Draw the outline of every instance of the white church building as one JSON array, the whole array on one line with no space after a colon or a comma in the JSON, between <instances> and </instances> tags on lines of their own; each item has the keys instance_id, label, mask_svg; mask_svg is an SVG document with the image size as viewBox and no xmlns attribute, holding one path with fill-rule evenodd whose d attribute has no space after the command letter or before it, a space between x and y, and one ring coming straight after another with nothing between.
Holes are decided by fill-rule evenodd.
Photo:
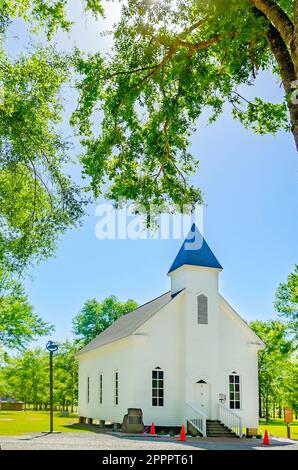
<instances>
[{"instance_id":1,"label":"white church building","mask_svg":"<svg viewBox=\"0 0 298 470\"><path fill-rule=\"evenodd\" d=\"M220 427L241 436L245 428L258 428L258 351L265 346L262 342L219 292L219 277L222 267L194 224L190 233L184 242L168 273L171 283L171 290L121 317L80 351L77 356L79 363L79 415L88 419L121 423L129 407L142 409L144 425L154 422L155 426L174 427L184 425L196 430L202 435L221 435Z\"/></svg>"}]
</instances>

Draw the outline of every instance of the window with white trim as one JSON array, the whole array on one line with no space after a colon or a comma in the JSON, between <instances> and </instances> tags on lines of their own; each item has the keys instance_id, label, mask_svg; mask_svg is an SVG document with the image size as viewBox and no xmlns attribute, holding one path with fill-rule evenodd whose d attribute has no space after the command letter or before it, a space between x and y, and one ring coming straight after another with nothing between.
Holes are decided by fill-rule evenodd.
<instances>
[{"instance_id":1,"label":"window with white trim","mask_svg":"<svg viewBox=\"0 0 298 470\"><path fill-rule=\"evenodd\" d=\"M119 401L119 378L118 371L116 371L115 374L115 405L118 405Z\"/></svg>"},{"instance_id":2,"label":"window with white trim","mask_svg":"<svg viewBox=\"0 0 298 470\"><path fill-rule=\"evenodd\" d=\"M152 372L152 406L164 406L164 371L157 367Z\"/></svg>"},{"instance_id":3,"label":"window with white trim","mask_svg":"<svg viewBox=\"0 0 298 470\"><path fill-rule=\"evenodd\" d=\"M88 375L87 380L87 403L89 403L90 397L90 379Z\"/></svg>"},{"instance_id":4,"label":"window with white trim","mask_svg":"<svg viewBox=\"0 0 298 470\"><path fill-rule=\"evenodd\" d=\"M103 375L104 374L100 373L99 378L99 404L102 404L103 402Z\"/></svg>"},{"instance_id":5,"label":"window with white trim","mask_svg":"<svg viewBox=\"0 0 298 470\"><path fill-rule=\"evenodd\" d=\"M230 409L239 409L241 408L240 389L240 376L235 372L233 372L233 373L229 375L229 403Z\"/></svg>"},{"instance_id":6,"label":"window with white trim","mask_svg":"<svg viewBox=\"0 0 298 470\"><path fill-rule=\"evenodd\" d=\"M202 294L197 297L197 320L198 324L208 324L208 297L203 294Z\"/></svg>"}]
</instances>

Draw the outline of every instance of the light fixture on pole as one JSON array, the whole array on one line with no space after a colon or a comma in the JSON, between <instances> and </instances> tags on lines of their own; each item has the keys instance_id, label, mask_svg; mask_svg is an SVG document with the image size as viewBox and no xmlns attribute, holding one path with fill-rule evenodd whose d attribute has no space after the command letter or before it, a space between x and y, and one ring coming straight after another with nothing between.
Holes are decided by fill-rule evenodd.
<instances>
[{"instance_id":1,"label":"light fixture on pole","mask_svg":"<svg viewBox=\"0 0 298 470\"><path fill-rule=\"evenodd\" d=\"M53 433L53 353L57 351L59 349L58 348L57 344L53 341L48 341L46 345L46 349L49 351L50 355L50 433Z\"/></svg>"}]
</instances>

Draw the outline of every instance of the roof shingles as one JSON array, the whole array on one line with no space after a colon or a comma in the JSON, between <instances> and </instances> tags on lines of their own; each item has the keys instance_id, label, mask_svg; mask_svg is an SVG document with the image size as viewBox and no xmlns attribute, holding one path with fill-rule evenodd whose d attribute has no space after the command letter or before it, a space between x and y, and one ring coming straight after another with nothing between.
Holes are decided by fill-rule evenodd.
<instances>
[{"instance_id":1,"label":"roof shingles","mask_svg":"<svg viewBox=\"0 0 298 470\"><path fill-rule=\"evenodd\" d=\"M135 310L122 316L117 320L108 328L100 334L77 353L79 355L110 343L121 339L133 334L134 331L154 315L162 308L173 299L170 291L139 307Z\"/></svg>"},{"instance_id":2,"label":"roof shingles","mask_svg":"<svg viewBox=\"0 0 298 470\"><path fill-rule=\"evenodd\" d=\"M184 265L189 265L203 267L207 267L219 269L222 269L222 267L207 243L197 228L195 224L193 224L190 231L182 245L168 273L169 274Z\"/></svg>"}]
</instances>

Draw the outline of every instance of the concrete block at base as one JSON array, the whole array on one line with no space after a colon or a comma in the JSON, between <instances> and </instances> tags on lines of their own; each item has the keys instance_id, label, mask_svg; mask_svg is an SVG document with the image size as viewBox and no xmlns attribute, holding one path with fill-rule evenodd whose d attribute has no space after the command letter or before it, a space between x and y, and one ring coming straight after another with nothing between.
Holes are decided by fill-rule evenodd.
<instances>
[{"instance_id":1,"label":"concrete block at base","mask_svg":"<svg viewBox=\"0 0 298 470\"><path fill-rule=\"evenodd\" d=\"M128 408L128 413L124 416L123 421L121 427L122 432L131 433L143 433L144 431L143 414L142 409L134 408Z\"/></svg>"}]
</instances>

